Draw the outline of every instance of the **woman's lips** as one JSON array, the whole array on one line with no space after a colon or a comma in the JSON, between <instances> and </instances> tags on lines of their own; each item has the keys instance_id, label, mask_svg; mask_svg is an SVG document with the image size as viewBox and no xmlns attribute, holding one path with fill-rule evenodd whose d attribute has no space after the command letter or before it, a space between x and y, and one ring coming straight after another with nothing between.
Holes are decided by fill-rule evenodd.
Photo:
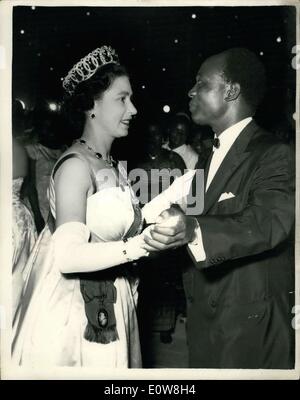
<instances>
[{"instance_id":1,"label":"woman's lips","mask_svg":"<svg viewBox=\"0 0 300 400\"><path fill-rule=\"evenodd\" d=\"M123 125L127 126L128 128L130 124L130 120L124 120L122 121L121 121Z\"/></svg>"}]
</instances>

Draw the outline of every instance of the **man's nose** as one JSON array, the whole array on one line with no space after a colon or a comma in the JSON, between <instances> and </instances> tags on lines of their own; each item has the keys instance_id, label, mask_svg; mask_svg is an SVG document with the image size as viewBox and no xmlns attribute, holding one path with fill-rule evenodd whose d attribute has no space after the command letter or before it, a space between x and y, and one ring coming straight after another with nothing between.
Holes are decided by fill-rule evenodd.
<instances>
[{"instance_id":1,"label":"man's nose","mask_svg":"<svg viewBox=\"0 0 300 400\"><path fill-rule=\"evenodd\" d=\"M195 88L195 86L193 86L193 87L188 93L188 97L192 98L193 97L194 97L196 93Z\"/></svg>"}]
</instances>

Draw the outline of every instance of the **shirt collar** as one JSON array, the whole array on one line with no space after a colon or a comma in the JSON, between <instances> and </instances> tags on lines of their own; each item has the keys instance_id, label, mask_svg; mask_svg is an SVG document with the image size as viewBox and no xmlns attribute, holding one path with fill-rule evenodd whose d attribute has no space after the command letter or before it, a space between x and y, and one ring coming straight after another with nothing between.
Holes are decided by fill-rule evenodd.
<instances>
[{"instance_id":1,"label":"shirt collar","mask_svg":"<svg viewBox=\"0 0 300 400\"><path fill-rule=\"evenodd\" d=\"M220 146L217 150L214 146L213 151L218 151L216 150L222 151L226 148L230 148L236 139L245 127L252 121L252 117L247 117L233 125L228 128L222 132L219 136L215 135L215 138L218 138L220 141Z\"/></svg>"}]
</instances>

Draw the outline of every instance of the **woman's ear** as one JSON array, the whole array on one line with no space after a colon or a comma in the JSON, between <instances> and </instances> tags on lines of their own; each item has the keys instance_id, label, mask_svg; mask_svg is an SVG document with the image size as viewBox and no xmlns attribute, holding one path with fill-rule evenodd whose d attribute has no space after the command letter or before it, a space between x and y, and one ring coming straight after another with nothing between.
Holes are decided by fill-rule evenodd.
<instances>
[{"instance_id":1,"label":"woman's ear","mask_svg":"<svg viewBox=\"0 0 300 400\"><path fill-rule=\"evenodd\" d=\"M237 99L239 97L240 93L240 84L238 83L230 83L226 86L228 86L226 89L226 93L225 100L228 101L233 101Z\"/></svg>"},{"instance_id":2,"label":"woman's ear","mask_svg":"<svg viewBox=\"0 0 300 400\"><path fill-rule=\"evenodd\" d=\"M97 105L97 100L92 98L87 101L89 101L88 104L89 106L85 112L86 117L93 119L94 119L96 114L95 110Z\"/></svg>"}]
</instances>

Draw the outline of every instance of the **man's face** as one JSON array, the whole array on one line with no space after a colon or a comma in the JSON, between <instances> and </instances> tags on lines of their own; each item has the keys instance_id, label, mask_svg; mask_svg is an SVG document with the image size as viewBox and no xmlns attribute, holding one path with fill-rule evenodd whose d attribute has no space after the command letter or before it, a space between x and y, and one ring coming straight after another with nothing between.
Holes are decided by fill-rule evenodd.
<instances>
[{"instance_id":1,"label":"man's face","mask_svg":"<svg viewBox=\"0 0 300 400\"><path fill-rule=\"evenodd\" d=\"M228 104L225 99L226 95L226 83L222 74L224 63L224 56L218 55L210 58L204 62L200 68L196 77L196 83L192 89L189 92L190 101L189 106L192 118L195 123L201 125L207 125L211 126L214 122L220 119L225 114L228 107Z\"/></svg>"},{"instance_id":2,"label":"man's face","mask_svg":"<svg viewBox=\"0 0 300 400\"><path fill-rule=\"evenodd\" d=\"M178 122L172 126L171 127L169 133L169 146L172 148L176 148L180 146L185 143L187 136L188 132L188 128L187 127L184 123Z\"/></svg>"}]
</instances>

